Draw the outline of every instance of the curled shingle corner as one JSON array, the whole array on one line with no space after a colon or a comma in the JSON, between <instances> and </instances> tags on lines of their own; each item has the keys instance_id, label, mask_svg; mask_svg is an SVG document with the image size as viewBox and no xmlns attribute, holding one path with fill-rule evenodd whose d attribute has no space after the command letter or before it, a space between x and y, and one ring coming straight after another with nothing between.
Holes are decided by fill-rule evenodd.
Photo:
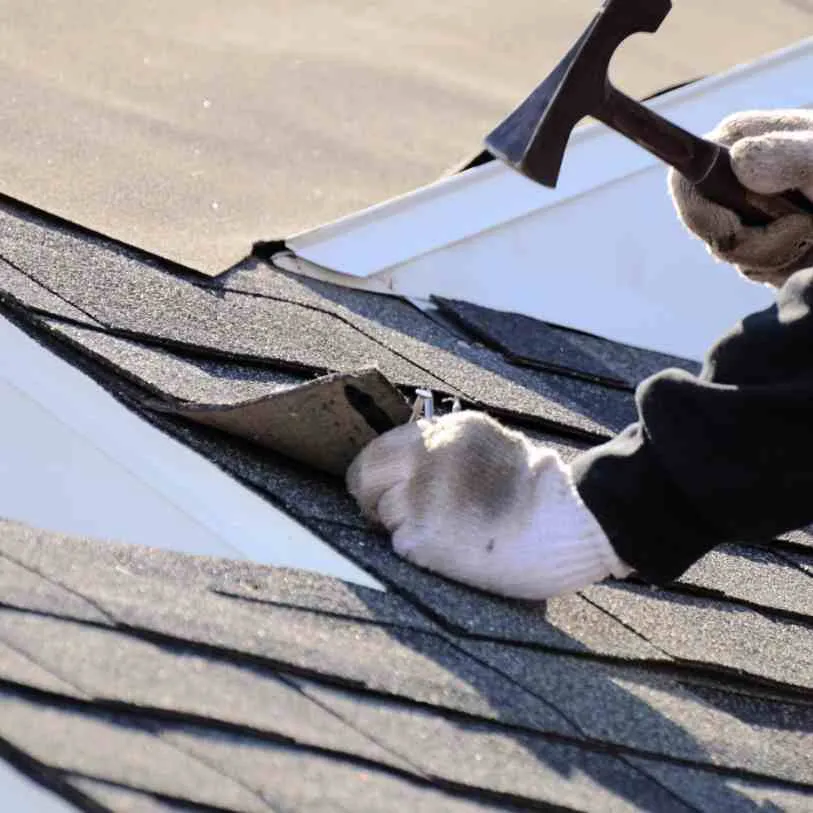
<instances>
[{"instance_id":1,"label":"curled shingle corner","mask_svg":"<svg viewBox=\"0 0 813 813\"><path fill-rule=\"evenodd\" d=\"M213 427L331 474L342 475L351 461L365 445L378 435L408 421L411 411L405 399L378 369L368 369L353 373L340 373L319 378L310 382L261 397L229 405L193 403L174 405L152 402L148 405L155 410L178 415L204 425Z\"/></svg>"}]
</instances>

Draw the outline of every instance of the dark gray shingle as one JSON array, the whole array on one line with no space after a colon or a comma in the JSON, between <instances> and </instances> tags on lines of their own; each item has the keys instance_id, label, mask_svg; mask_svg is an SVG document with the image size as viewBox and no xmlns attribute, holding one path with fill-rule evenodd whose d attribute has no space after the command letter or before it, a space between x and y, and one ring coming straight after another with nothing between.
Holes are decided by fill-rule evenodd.
<instances>
[{"instance_id":1,"label":"dark gray shingle","mask_svg":"<svg viewBox=\"0 0 813 813\"><path fill-rule=\"evenodd\" d=\"M255 794L243 787L239 782L166 742L147 729L133 724L120 716L90 709L65 708L47 703L41 697L35 700L0 691L0 703L4 712L0 715L0 737L41 764L63 772L73 772L146 791L161 793L199 803L217 806L241 813L268 813L270 808Z\"/></svg>"},{"instance_id":2,"label":"dark gray shingle","mask_svg":"<svg viewBox=\"0 0 813 813\"><path fill-rule=\"evenodd\" d=\"M690 810L656 784L614 756L516 731L503 730L470 721L444 718L421 709L410 708L375 698L369 698L306 683L303 690L332 709L344 719L413 763L428 776L522 797L531 803L560 805L587 813L645 809L661 811L684 811Z\"/></svg>"}]
</instances>

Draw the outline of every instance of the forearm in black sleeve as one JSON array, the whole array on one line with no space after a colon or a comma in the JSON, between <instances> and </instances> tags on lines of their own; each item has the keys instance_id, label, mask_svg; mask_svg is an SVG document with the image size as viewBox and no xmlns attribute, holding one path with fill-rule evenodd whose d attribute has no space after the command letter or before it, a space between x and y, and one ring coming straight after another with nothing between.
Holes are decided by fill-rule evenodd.
<instances>
[{"instance_id":1,"label":"forearm in black sleeve","mask_svg":"<svg viewBox=\"0 0 813 813\"><path fill-rule=\"evenodd\" d=\"M763 540L813 522L813 268L795 273L778 293L775 306L748 317L711 350L699 377L677 370L667 370L642 383L635 396L640 420L613 440L580 456L572 465L578 491L610 539L619 556L645 578L657 584L672 580L716 545L729 541Z\"/></svg>"}]
</instances>

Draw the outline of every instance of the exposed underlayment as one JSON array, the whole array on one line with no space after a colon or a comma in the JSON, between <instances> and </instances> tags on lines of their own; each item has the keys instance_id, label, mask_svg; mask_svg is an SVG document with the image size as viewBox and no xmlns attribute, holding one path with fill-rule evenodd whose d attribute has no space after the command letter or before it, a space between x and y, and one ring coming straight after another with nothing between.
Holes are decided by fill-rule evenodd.
<instances>
[{"instance_id":1,"label":"exposed underlayment","mask_svg":"<svg viewBox=\"0 0 813 813\"><path fill-rule=\"evenodd\" d=\"M457 320L436 319L402 301L291 276L257 260L217 279L196 277L8 205L0 214L0 297L3 313L46 346L102 384L137 415L191 447L303 524L386 586L384 592L301 571L177 553L151 548L59 536L9 522L0 525L0 756L80 809L91 811L445 811L528 810L609 811L809 811L813 805L813 550L806 532L752 545L729 545L710 554L675 584L660 588L614 581L541 604L500 600L423 572L396 556L383 536L367 526L336 476L348 458L347 426L359 431L356 444L406 418L415 387L430 386L442 411L448 395L492 412L570 459L635 418L632 386L662 364L688 365L528 320L518 320L461 303L441 303Z\"/></svg>"},{"instance_id":2,"label":"exposed underlayment","mask_svg":"<svg viewBox=\"0 0 813 813\"><path fill-rule=\"evenodd\" d=\"M100 12L99 1L5 0L0 15L0 95L4 134L0 160L0 191L151 252L213 274L247 256L254 241L286 236L425 184L480 147L482 137L552 69L594 14L596 0L541 5L533 0L441 6L432 0L357 2L346 0L299 3L258 0L175 0L171 3L118 0L114 11ZM747 61L795 42L811 30L810 5L804 0L680 0L656 37L634 37L613 62L615 79L624 90L637 96Z\"/></svg>"}]
</instances>

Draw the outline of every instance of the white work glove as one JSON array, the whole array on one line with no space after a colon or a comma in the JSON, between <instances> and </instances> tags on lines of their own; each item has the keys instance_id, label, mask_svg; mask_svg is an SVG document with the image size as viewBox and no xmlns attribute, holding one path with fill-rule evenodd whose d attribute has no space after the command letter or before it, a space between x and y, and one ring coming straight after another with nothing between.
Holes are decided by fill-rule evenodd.
<instances>
[{"instance_id":1,"label":"white work glove","mask_svg":"<svg viewBox=\"0 0 813 813\"><path fill-rule=\"evenodd\" d=\"M347 474L347 486L366 516L390 531L395 551L414 564L475 587L509 597L539 600L581 588L612 575L627 576L632 570L620 561L600 526L580 498L566 466L555 452L535 445L523 435L505 428L483 413L465 411L401 426L372 441L353 462Z\"/></svg>"},{"instance_id":2,"label":"white work glove","mask_svg":"<svg viewBox=\"0 0 813 813\"><path fill-rule=\"evenodd\" d=\"M711 253L717 258L735 265L740 273L753 281L779 286L795 271L813 264L813 215L803 214L784 215L765 227L744 227L735 213L704 199L684 177L672 170L669 175L670 190L680 217L686 227L706 242ZM769 195L797 188L813 200L813 110L779 110L745 112L728 117L707 137L730 148L733 170L743 185L754 192Z\"/></svg>"}]
</instances>

